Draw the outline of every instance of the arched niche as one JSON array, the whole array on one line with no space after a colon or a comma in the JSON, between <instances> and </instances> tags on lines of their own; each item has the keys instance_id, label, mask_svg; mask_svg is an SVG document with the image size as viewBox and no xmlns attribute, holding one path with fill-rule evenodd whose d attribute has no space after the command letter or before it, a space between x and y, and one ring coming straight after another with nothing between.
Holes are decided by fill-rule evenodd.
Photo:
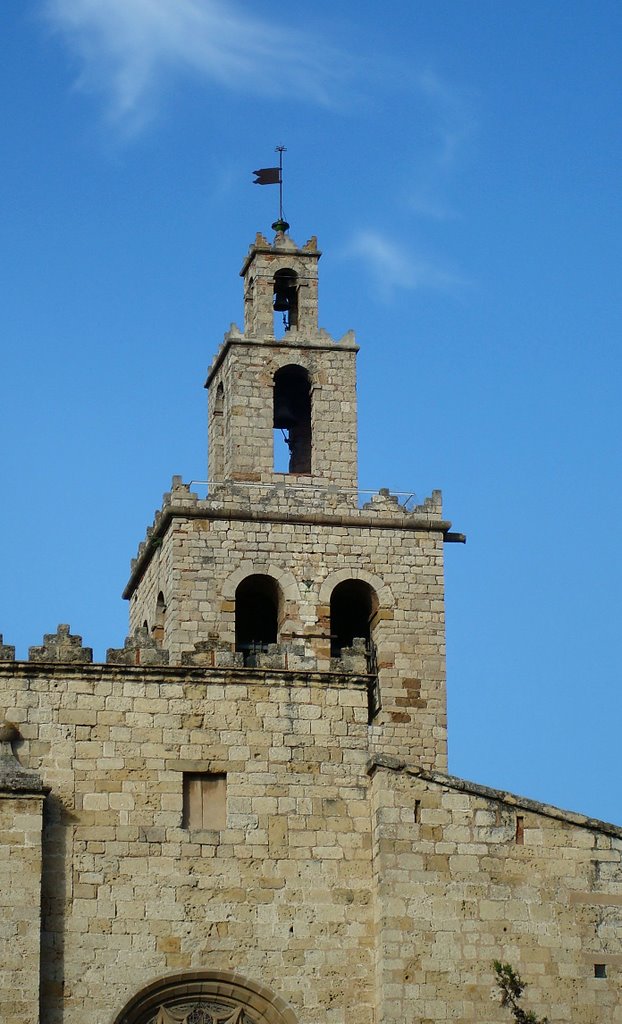
<instances>
[{"instance_id":1,"label":"arched niche","mask_svg":"<svg viewBox=\"0 0 622 1024\"><path fill-rule=\"evenodd\" d=\"M136 993L113 1019L112 1024L297 1024L294 1012L284 1000L265 986L256 983L240 974L207 970L179 973L155 980Z\"/></svg>"},{"instance_id":2,"label":"arched niche","mask_svg":"<svg viewBox=\"0 0 622 1024\"><path fill-rule=\"evenodd\" d=\"M330 602L330 621L331 657L339 657L343 649L351 647L355 638L363 638L369 647L373 639L373 626L378 608L378 596L374 588L362 579L348 578L337 584L331 593Z\"/></svg>"},{"instance_id":3,"label":"arched niche","mask_svg":"<svg viewBox=\"0 0 622 1024\"><path fill-rule=\"evenodd\" d=\"M255 573L245 577L238 585L235 592L235 649L243 654L246 659L253 654L267 649L268 645L276 643L278 639L280 621L283 613L283 600L281 588L271 575Z\"/></svg>"},{"instance_id":4,"label":"arched niche","mask_svg":"<svg viewBox=\"0 0 622 1024\"><path fill-rule=\"evenodd\" d=\"M281 431L289 450L289 461L288 472L295 474L310 474L312 470L312 438L311 381L307 370L298 364L287 364L274 373L273 404L273 424L275 431Z\"/></svg>"}]
</instances>

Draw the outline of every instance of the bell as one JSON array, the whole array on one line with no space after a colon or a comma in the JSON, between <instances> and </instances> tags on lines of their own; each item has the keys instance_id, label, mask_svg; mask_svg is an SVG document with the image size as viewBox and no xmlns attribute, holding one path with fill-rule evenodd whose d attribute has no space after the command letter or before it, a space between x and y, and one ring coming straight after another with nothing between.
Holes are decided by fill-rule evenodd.
<instances>
[{"instance_id":1,"label":"bell","mask_svg":"<svg viewBox=\"0 0 622 1024\"><path fill-rule=\"evenodd\" d=\"M275 312L287 312L289 309L289 299L286 290L279 290L275 291L273 307Z\"/></svg>"},{"instance_id":2,"label":"bell","mask_svg":"<svg viewBox=\"0 0 622 1024\"><path fill-rule=\"evenodd\" d=\"M288 403L286 398L280 398L275 402L274 411L274 427L278 429L290 430L296 424L298 419L293 409Z\"/></svg>"}]
</instances>

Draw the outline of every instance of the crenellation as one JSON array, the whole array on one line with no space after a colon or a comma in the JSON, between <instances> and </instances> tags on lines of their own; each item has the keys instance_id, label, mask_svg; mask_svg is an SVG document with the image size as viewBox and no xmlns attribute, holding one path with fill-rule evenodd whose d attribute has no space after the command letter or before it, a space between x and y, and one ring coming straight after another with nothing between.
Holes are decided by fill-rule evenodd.
<instances>
[{"instance_id":1,"label":"crenellation","mask_svg":"<svg viewBox=\"0 0 622 1024\"><path fill-rule=\"evenodd\" d=\"M141 665L167 665L169 661L169 652L161 647L156 640L145 627L137 627L132 635L126 637L123 649L108 648L106 655L106 662L110 664Z\"/></svg>"},{"instance_id":2,"label":"crenellation","mask_svg":"<svg viewBox=\"0 0 622 1024\"><path fill-rule=\"evenodd\" d=\"M70 634L70 625L63 624L58 626L56 634L44 634L43 646L33 646L29 648L29 660L34 662L71 663L87 664L93 661L93 648L83 647L82 636Z\"/></svg>"},{"instance_id":3,"label":"crenellation","mask_svg":"<svg viewBox=\"0 0 622 1024\"><path fill-rule=\"evenodd\" d=\"M0 661L15 661L15 647L4 643L4 639L2 634L0 634Z\"/></svg>"}]
</instances>

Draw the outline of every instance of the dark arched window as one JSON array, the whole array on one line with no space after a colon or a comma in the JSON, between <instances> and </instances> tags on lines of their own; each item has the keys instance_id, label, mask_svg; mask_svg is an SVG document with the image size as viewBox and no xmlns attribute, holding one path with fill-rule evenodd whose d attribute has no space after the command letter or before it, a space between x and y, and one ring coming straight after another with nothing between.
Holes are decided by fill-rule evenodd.
<instances>
[{"instance_id":1,"label":"dark arched window","mask_svg":"<svg viewBox=\"0 0 622 1024\"><path fill-rule=\"evenodd\" d=\"M216 391L213 410L213 415L218 416L222 416L224 409L224 387L222 382L219 382Z\"/></svg>"},{"instance_id":2,"label":"dark arched window","mask_svg":"<svg viewBox=\"0 0 622 1024\"><path fill-rule=\"evenodd\" d=\"M235 597L235 622L236 650L244 653L245 661L257 651L265 651L269 644L277 643L281 598L280 589L276 581L272 577L262 574L253 574L241 581L236 590Z\"/></svg>"},{"instance_id":3,"label":"dark arched window","mask_svg":"<svg viewBox=\"0 0 622 1024\"><path fill-rule=\"evenodd\" d=\"M337 585L330 596L331 657L339 657L343 648L351 647L354 638L363 638L369 646L372 636L372 622L378 607L377 596L373 588L363 580L349 579Z\"/></svg>"},{"instance_id":4,"label":"dark arched window","mask_svg":"<svg viewBox=\"0 0 622 1024\"><path fill-rule=\"evenodd\" d=\"M273 409L273 423L275 431L281 431L289 451L289 460L288 473L310 474L312 461L311 400L311 385L308 373L303 367L296 365L287 365L278 370L274 376Z\"/></svg>"},{"instance_id":5,"label":"dark arched window","mask_svg":"<svg viewBox=\"0 0 622 1024\"><path fill-rule=\"evenodd\" d=\"M298 281L297 274L292 269L281 269L275 273L273 289L274 294L273 305L275 314L282 314L285 332L298 325Z\"/></svg>"}]
</instances>

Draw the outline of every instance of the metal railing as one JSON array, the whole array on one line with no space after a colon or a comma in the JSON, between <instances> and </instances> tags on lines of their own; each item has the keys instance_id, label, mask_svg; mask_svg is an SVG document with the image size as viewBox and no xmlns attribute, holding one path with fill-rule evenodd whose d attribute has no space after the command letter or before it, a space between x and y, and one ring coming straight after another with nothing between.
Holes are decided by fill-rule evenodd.
<instances>
[{"instance_id":1,"label":"metal railing","mask_svg":"<svg viewBox=\"0 0 622 1024\"><path fill-rule=\"evenodd\" d=\"M205 480L193 480L189 480L189 488L205 488L207 496L212 488L226 487L236 491L241 489L256 490L281 490L285 493L291 491L304 490L337 497L341 495L348 496L356 495L359 508L374 497L396 498L399 505L407 511L411 510L418 503L417 494L413 491L393 490L389 488L370 489L341 487L336 485L322 485L297 481L293 482L282 480L261 482L255 481Z\"/></svg>"}]
</instances>

